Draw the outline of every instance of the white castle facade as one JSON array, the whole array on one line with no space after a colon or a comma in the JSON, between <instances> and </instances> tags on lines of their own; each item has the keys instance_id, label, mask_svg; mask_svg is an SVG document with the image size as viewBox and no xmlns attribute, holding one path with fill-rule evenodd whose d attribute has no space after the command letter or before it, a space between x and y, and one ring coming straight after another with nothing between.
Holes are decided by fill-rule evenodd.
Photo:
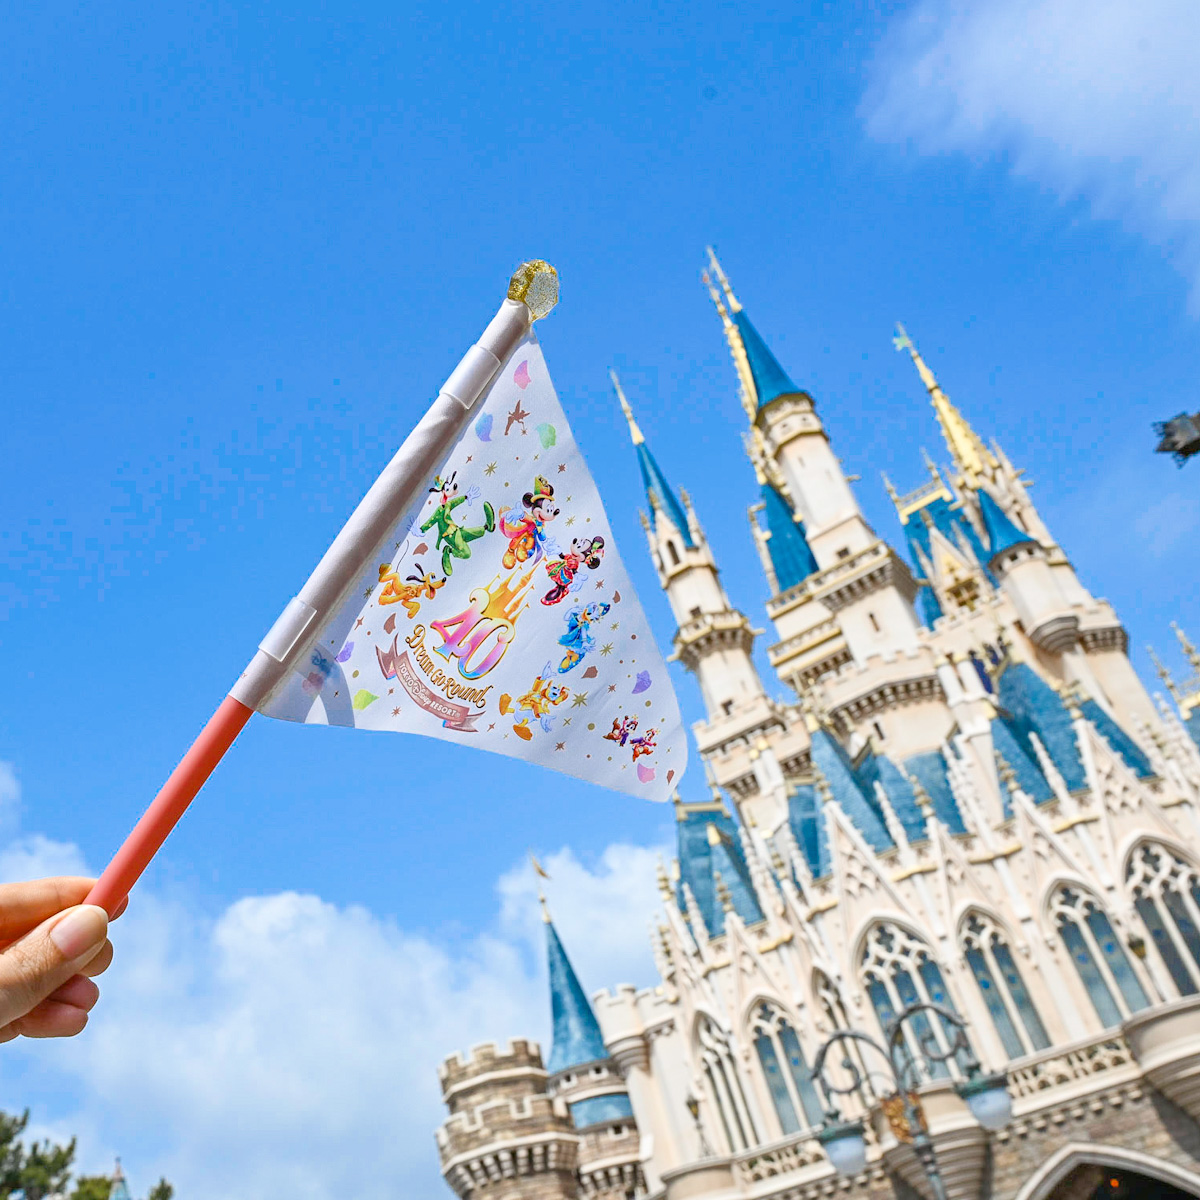
<instances>
[{"instance_id":1,"label":"white castle facade","mask_svg":"<svg viewBox=\"0 0 1200 1200\"><path fill-rule=\"evenodd\" d=\"M711 783L711 801L677 804L678 860L663 871L655 953L661 984L586 996L553 927L547 923L554 1029L549 1058L523 1040L447 1059L441 1075L450 1117L437 1134L444 1176L462 1200L902 1198L932 1193L913 1151L881 1113L890 1085L864 1050L868 1087L832 1096L811 1070L822 1045L838 1028L882 1033L907 1006L929 1000L959 1015L985 1071L1006 1071L1014 1116L1002 1131L986 1133L956 1091L964 1057L926 1063L920 1043L949 1050L953 1031L932 1012L916 1016L904 1035L923 1070L918 1092L948 1194L958 1200L1200 1195L1200 684L1168 685L1175 705L1151 699L1128 660L1126 633L1112 607L1086 590L1002 449L984 443L949 399L902 330L896 344L911 354L946 440L951 464L907 496L890 489L908 543L904 554L881 540L862 515L809 394L795 385L753 328L714 256L707 281L731 351L749 426L746 444L762 495L750 519L770 589L771 663L790 699L774 699L750 656L757 630L730 602L691 499L666 481L617 385L646 484L648 545L677 622L674 655L697 677L708 716L693 731ZM854 1180L837 1176L816 1136L832 1104L845 1119L864 1119L868 1165ZM833 1083L848 1081L839 1049L826 1072ZM1200 655L1180 636L1198 674Z\"/></svg>"}]
</instances>

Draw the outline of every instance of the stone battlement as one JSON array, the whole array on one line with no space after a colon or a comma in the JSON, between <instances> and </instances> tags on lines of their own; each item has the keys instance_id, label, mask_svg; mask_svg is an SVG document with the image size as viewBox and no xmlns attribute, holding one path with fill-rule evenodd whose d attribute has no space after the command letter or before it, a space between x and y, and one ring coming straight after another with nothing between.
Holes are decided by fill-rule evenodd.
<instances>
[{"instance_id":1,"label":"stone battlement","mask_svg":"<svg viewBox=\"0 0 1200 1200\"><path fill-rule=\"evenodd\" d=\"M501 1048L496 1043L488 1042L475 1045L465 1056L459 1051L447 1057L439 1068L439 1077L444 1095L468 1080L494 1074L525 1070L544 1071L539 1043L514 1037Z\"/></svg>"},{"instance_id":2,"label":"stone battlement","mask_svg":"<svg viewBox=\"0 0 1200 1200\"><path fill-rule=\"evenodd\" d=\"M435 1135L443 1161L518 1139L525 1140L542 1134L549 1135L573 1131L566 1104L546 1095L532 1095L518 1099L500 1098L484 1101L468 1111L461 1111L450 1116Z\"/></svg>"}]
</instances>

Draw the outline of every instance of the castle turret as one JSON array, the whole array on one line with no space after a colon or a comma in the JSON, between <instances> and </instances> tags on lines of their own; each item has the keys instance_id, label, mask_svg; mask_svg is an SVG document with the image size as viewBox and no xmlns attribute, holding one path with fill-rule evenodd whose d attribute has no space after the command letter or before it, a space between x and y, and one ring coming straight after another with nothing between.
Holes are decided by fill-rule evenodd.
<instances>
[{"instance_id":1,"label":"castle turret","mask_svg":"<svg viewBox=\"0 0 1200 1200\"><path fill-rule=\"evenodd\" d=\"M575 1200L579 1193L576 1173L580 1145L565 1104L546 1094L547 1076L537 1044L514 1038L505 1049L488 1042L474 1048L466 1058L456 1054L446 1059L439 1071L443 1098L451 1114L436 1135L443 1177L460 1198L475 1200Z\"/></svg>"},{"instance_id":2,"label":"castle turret","mask_svg":"<svg viewBox=\"0 0 1200 1200\"><path fill-rule=\"evenodd\" d=\"M628 424L642 474L650 512L643 516L652 556L678 625L674 640L676 658L697 676L710 720L731 714L734 710L764 700L765 692L751 657L755 633L745 615L733 607L723 587L709 543L685 492L676 495L647 445L615 372L611 374L613 385Z\"/></svg>"},{"instance_id":3,"label":"castle turret","mask_svg":"<svg viewBox=\"0 0 1200 1200\"><path fill-rule=\"evenodd\" d=\"M645 1192L640 1163L640 1140L630 1098L617 1063L609 1056L596 1016L584 993L548 913L544 911L553 1026L552 1047L548 1063L548 1094L566 1104L573 1125L580 1137L578 1169L582 1195L622 1200Z\"/></svg>"}]
</instances>

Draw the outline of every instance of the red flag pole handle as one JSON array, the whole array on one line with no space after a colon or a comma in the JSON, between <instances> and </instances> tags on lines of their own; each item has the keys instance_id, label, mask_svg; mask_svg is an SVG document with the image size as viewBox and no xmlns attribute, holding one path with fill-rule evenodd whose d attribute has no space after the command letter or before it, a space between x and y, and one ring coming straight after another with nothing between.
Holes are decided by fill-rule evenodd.
<instances>
[{"instance_id":1,"label":"red flag pole handle","mask_svg":"<svg viewBox=\"0 0 1200 1200\"><path fill-rule=\"evenodd\" d=\"M102 907L111 915L127 895L219 762L246 724L254 710L228 695L201 732L88 894L85 903Z\"/></svg>"}]
</instances>

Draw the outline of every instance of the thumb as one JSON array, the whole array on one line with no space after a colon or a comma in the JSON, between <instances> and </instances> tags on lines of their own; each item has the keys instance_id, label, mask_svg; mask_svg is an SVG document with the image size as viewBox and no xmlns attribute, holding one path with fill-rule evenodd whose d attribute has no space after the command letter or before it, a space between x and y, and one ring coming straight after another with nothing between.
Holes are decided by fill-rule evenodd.
<instances>
[{"instance_id":1,"label":"thumb","mask_svg":"<svg viewBox=\"0 0 1200 1200\"><path fill-rule=\"evenodd\" d=\"M104 909L93 905L81 905L51 917L0 954L0 1027L23 1016L85 966L103 946L107 935L108 917Z\"/></svg>"}]
</instances>

